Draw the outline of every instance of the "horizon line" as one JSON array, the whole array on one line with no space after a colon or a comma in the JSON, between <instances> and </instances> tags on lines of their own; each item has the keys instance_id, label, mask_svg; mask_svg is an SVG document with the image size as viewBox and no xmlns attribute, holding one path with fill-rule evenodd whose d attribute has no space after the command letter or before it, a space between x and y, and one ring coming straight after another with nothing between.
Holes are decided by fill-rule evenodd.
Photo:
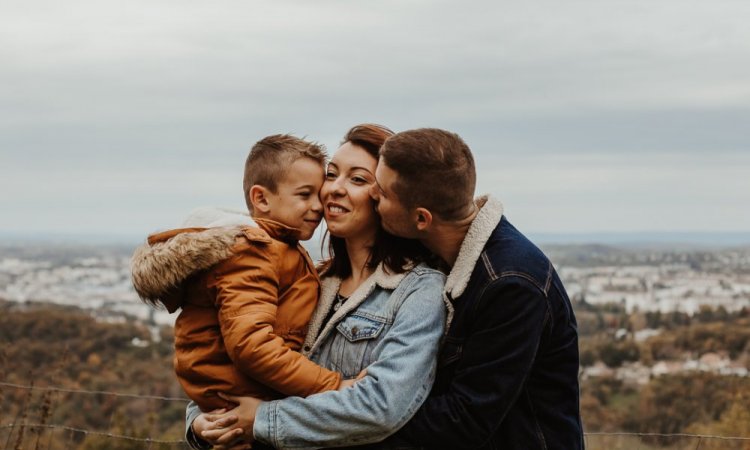
<instances>
[{"instance_id":1,"label":"horizon line","mask_svg":"<svg viewBox=\"0 0 750 450\"><path fill-rule=\"evenodd\" d=\"M732 246L750 245L750 231L716 231L698 230L690 231L640 230L638 231L584 231L566 232L544 231L531 231L523 233L534 242L541 244L678 244ZM88 242L95 244L133 244L145 241L146 235L131 233L105 232L66 232L33 230L35 231L0 231L0 243L8 245L13 239L21 243L53 243L60 244L67 243L84 244ZM320 241L320 236L316 235L309 242Z\"/></svg>"}]
</instances>

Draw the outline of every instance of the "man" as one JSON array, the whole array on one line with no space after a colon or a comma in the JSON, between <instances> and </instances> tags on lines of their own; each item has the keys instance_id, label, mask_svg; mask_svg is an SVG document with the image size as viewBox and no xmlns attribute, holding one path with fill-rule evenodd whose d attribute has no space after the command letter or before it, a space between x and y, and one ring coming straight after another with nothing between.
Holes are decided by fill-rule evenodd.
<instances>
[{"instance_id":1,"label":"man","mask_svg":"<svg viewBox=\"0 0 750 450\"><path fill-rule=\"evenodd\" d=\"M481 449L583 449L583 441L579 407L578 369L579 365L576 320L565 290L550 261L504 217L502 205L490 196L473 200L476 176L473 158L468 147L457 134L437 129L417 129L396 134L387 140L381 149L372 196L377 201L384 228L396 235L418 239L451 267L444 291L454 309L449 315L449 329L440 354L435 384L428 398L414 417L391 439L395 442L424 448Z\"/></svg>"}]
</instances>

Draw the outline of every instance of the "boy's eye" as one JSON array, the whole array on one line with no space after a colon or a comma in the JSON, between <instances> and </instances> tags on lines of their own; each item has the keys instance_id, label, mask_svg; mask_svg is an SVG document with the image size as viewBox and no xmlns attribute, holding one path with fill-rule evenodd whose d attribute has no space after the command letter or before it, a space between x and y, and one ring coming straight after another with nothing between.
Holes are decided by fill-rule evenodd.
<instances>
[{"instance_id":1,"label":"boy's eye","mask_svg":"<svg viewBox=\"0 0 750 450\"><path fill-rule=\"evenodd\" d=\"M337 176L334 172L328 171L327 171L325 175L326 179L335 179Z\"/></svg>"},{"instance_id":2,"label":"boy's eye","mask_svg":"<svg viewBox=\"0 0 750 450\"><path fill-rule=\"evenodd\" d=\"M303 198L307 198L310 197L311 193L309 192L299 192L301 193L297 194Z\"/></svg>"}]
</instances>

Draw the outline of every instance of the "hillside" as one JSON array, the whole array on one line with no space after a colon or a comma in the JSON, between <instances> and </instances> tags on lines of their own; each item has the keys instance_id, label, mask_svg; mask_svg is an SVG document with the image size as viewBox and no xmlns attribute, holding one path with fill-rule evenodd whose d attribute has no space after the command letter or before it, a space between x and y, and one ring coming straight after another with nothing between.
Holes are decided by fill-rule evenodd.
<instances>
[{"instance_id":1,"label":"hillside","mask_svg":"<svg viewBox=\"0 0 750 450\"><path fill-rule=\"evenodd\" d=\"M185 398L172 372L172 330L167 326L155 330L134 319L97 319L83 309L43 304L21 304L0 301L0 440L7 449L87 449L186 448L181 444ZM636 444L645 449L676 449L696 442L676 437L629 437L624 440L608 433L683 433L750 437L750 378L699 369L640 375L646 369L715 353L747 368L750 360L750 318L746 311L735 314L705 312L700 316L628 314L618 308L598 308L579 303L578 312L581 333L582 377L581 407L589 449L627 449ZM703 441L700 449L737 448L724 441ZM647 325L660 332L644 339L635 339ZM37 424L52 428L8 426L13 423ZM43 390L52 386L59 390Z\"/></svg>"},{"instance_id":2,"label":"hillside","mask_svg":"<svg viewBox=\"0 0 750 450\"><path fill-rule=\"evenodd\" d=\"M143 324L132 320L98 320L86 311L75 308L43 304L23 304L0 302L0 380L6 385L0 385L0 442L7 443L4 448L79 449L111 448L116 449L146 448L142 443L56 428L46 429L26 429L22 434L19 427L5 427L11 423L26 423L62 425L74 429L97 431L112 434L166 440L182 439L185 401L143 398L138 396L176 398L185 397L172 373L172 330L167 327L153 331ZM66 392L43 390L49 387L88 392ZM112 392L135 395L129 397L89 391ZM176 444L157 448L183 448ZM34 390L8 385L33 386Z\"/></svg>"}]
</instances>

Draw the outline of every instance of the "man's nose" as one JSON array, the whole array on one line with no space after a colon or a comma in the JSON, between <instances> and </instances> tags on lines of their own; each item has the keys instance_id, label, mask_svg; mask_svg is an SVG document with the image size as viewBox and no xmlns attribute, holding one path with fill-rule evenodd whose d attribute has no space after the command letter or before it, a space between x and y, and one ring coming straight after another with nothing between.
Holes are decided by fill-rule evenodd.
<instances>
[{"instance_id":1,"label":"man's nose","mask_svg":"<svg viewBox=\"0 0 750 450\"><path fill-rule=\"evenodd\" d=\"M369 194L373 200L378 201L379 199L379 194L378 187L376 183L374 183L370 186L369 190Z\"/></svg>"}]
</instances>

